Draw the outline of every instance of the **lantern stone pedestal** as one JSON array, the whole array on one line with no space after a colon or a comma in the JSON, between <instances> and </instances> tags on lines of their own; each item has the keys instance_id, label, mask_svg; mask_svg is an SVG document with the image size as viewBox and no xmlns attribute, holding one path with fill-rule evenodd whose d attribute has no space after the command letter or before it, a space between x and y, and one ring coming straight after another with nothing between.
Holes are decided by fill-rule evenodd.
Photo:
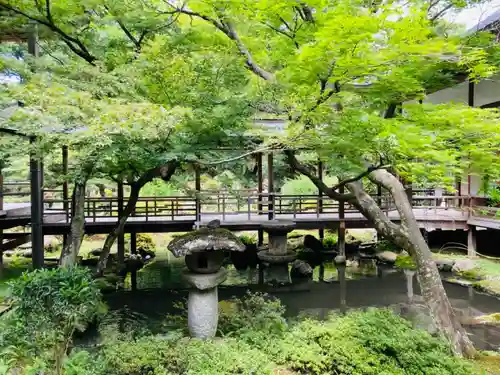
<instances>
[{"instance_id":1,"label":"lantern stone pedestal","mask_svg":"<svg viewBox=\"0 0 500 375\"><path fill-rule=\"evenodd\" d=\"M280 284L286 284L291 282L288 268L288 264L293 262L297 257L296 252L289 252L287 248L287 234L295 229L295 223L292 221L281 221L277 220L261 225L262 229L268 233L269 243L269 249L261 251L257 254L260 260L268 265L265 269L264 278L265 282L276 282Z\"/></svg>"},{"instance_id":2,"label":"lantern stone pedestal","mask_svg":"<svg viewBox=\"0 0 500 375\"><path fill-rule=\"evenodd\" d=\"M218 292L217 287L227 278L227 271L222 268L225 251L234 251L243 252L245 248L244 244L233 234L228 230L219 228L220 222L216 220L209 223L206 227L176 238L168 245L168 249L177 257L184 256L188 270L183 272L183 277L190 287L188 302L188 326L191 336L202 339L207 339L215 336L218 322Z\"/></svg>"},{"instance_id":3,"label":"lantern stone pedestal","mask_svg":"<svg viewBox=\"0 0 500 375\"><path fill-rule=\"evenodd\" d=\"M196 338L205 339L211 338L215 336L217 330L218 320L218 285L225 281L228 272L224 269L220 269L218 272L210 274L199 274L187 271L182 275L191 288L189 292L188 301L188 327L191 336Z\"/></svg>"}]
</instances>

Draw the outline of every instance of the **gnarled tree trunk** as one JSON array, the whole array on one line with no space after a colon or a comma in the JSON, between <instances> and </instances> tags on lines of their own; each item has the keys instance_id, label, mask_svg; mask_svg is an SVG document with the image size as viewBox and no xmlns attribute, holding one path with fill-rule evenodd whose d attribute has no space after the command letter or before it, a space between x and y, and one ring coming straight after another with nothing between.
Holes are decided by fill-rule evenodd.
<instances>
[{"instance_id":1,"label":"gnarled tree trunk","mask_svg":"<svg viewBox=\"0 0 500 375\"><path fill-rule=\"evenodd\" d=\"M438 269L432 258L432 254L419 229L418 223L414 215L412 207L402 184L396 177L384 170L377 170L370 173L368 177L371 181L385 188L392 196L401 219L400 225L391 222L383 212L372 197L365 192L358 182L347 184L348 189L354 194L355 198L349 202L359 209L364 216L373 223L379 234L388 239L400 247L408 251L414 260L417 268L417 276L423 298L430 311L431 316L437 328L450 343L453 354L460 356L474 357L475 351L473 345L454 312L444 289Z\"/></svg>"},{"instance_id":2,"label":"gnarled tree trunk","mask_svg":"<svg viewBox=\"0 0 500 375\"><path fill-rule=\"evenodd\" d=\"M125 207L112 231L108 235L104 243L100 257L98 261L96 272L97 275L102 275L106 267L111 248L118 237L124 230L125 224L132 213L135 209L139 196L140 191L145 184L160 176L165 181L169 181L178 165L178 161L172 161L161 167L152 169L147 172L136 182L131 185L131 191L130 196Z\"/></svg>"},{"instance_id":3,"label":"gnarled tree trunk","mask_svg":"<svg viewBox=\"0 0 500 375\"><path fill-rule=\"evenodd\" d=\"M70 230L69 239L66 245L63 249L60 257L59 264L64 267L74 266L77 262L77 257L83 240L85 229L85 215L84 211L85 207L85 199L86 181L81 182L75 182L72 198L72 214L70 224Z\"/></svg>"},{"instance_id":4,"label":"gnarled tree trunk","mask_svg":"<svg viewBox=\"0 0 500 375\"><path fill-rule=\"evenodd\" d=\"M411 205L403 185L395 176L383 169L369 169L364 173L352 179L347 180L333 188L328 186L306 167L298 162L292 151L286 151L288 162L292 169L308 177L322 193L333 199L346 201L358 209L373 225L379 234L409 252L417 265L417 276L422 294L425 302L430 311L431 317L440 333L449 341L452 352L458 356L474 357L475 353L473 345L454 312L444 289L437 267L432 259L431 252L421 233ZM360 181L362 177L368 177L371 181L387 190L393 198L401 220L401 224L394 224L382 210L374 199L364 190ZM343 184L349 188L350 194L341 194L334 190Z\"/></svg>"}]
</instances>

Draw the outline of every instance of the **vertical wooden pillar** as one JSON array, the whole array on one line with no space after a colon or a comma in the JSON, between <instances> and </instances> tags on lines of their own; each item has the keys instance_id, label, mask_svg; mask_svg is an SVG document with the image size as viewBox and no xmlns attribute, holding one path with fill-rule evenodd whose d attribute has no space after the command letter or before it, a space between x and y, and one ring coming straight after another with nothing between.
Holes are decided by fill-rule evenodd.
<instances>
[{"instance_id":1,"label":"vertical wooden pillar","mask_svg":"<svg viewBox=\"0 0 500 375\"><path fill-rule=\"evenodd\" d=\"M3 210L4 206L3 201L4 201L3 194L3 174L2 169L0 164L0 210ZM3 251L0 250L0 277L3 267ZM3 245L3 230L0 229L0 245Z\"/></svg>"},{"instance_id":2,"label":"vertical wooden pillar","mask_svg":"<svg viewBox=\"0 0 500 375\"><path fill-rule=\"evenodd\" d=\"M406 183L405 186L405 191L408 199L411 206L413 206L413 193L412 184L410 183Z\"/></svg>"},{"instance_id":3,"label":"vertical wooden pillar","mask_svg":"<svg viewBox=\"0 0 500 375\"><path fill-rule=\"evenodd\" d=\"M477 234L477 230L475 226L468 226L468 254L469 257L476 257L477 255L476 250L477 252L477 246L476 242Z\"/></svg>"},{"instance_id":4,"label":"vertical wooden pillar","mask_svg":"<svg viewBox=\"0 0 500 375\"><path fill-rule=\"evenodd\" d=\"M262 153L258 153L256 157L257 157L257 165L258 199L258 203L257 207L258 215L262 214L263 207L262 202L263 198L262 194L263 190L263 168ZM262 246L263 244L263 240L264 234L262 229L258 229L258 246Z\"/></svg>"},{"instance_id":5,"label":"vertical wooden pillar","mask_svg":"<svg viewBox=\"0 0 500 375\"><path fill-rule=\"evenodd\" d=\"M43 208L42 185L41 164L35 151L32 149L30 152L30 179L31 201L31 232L32 254L32 260L33 268L42 268L44 265L44 251L43 228ZM30 137L30 144L32 148L35 148L36 138L34 137Z\"/></svg>"},{"instance_id":6,"label":"vertical wooden pillar","mask_svg":"<svg viewBox=\"0 0 500 375\"><path fill-rule=\"evenodd\" d=\"M67 178L68 170L68 162L69 158L68 154L68 145L63 145L62 148L62 163L63 173L65 177L63 184L63 209L65 213L66 217L66 222L69 222L70 215L69 210L69 186ZM68 239L68 234L63 234L63 247L66 247Z\"/></svg>"},{"instance_id":7,"label":"vertical wooden pillar","mask_svg":"<svg viewBox=\"0 0 500 375\"><path fill-rule=\"evenodd\" d=\"M130 235L130 250L131 254L137 254L137 236L136 232L131 232ZM133 291L137 290L137 270L134 268L131 272L131 287L132 291Z\"/></svg>"},{"instance_id":8,"label":"vertical wooden pillar","mask_svg":"<svg viewBox=\"0 0 500 375\"><path fill-rule=\"evenodd\" d=\"M268 155L268 210L268 216L269 220L273 220L275 218L274 207L274 185L273 164L273 154L271 151Z\"/></svg>"},{"instance_id":9,"label":"vertical wooden pillar","mask_svg":"<svg viewBox=\"0 0 500 375\"><path fill-rule=\"evenodd\" d=\"M322 192L319 188L318 191L318 213L321 214L323 213L323 196ZM322 161L318 161L318 178L323 181L323 165ZM320 228L318 232L319 237L320 241L323 241L324 237L324 229Z\"/></svg>"},{"instance_id":10,"label":"vertical wooden pillar","mask_svg":"<svg viewBox=\"0 0 500 375\"><path fill-rule=\"evenodd\" d=\"M475 103L475 85L473 81L469 81L468 86L468 104L470 107L474 107ZM467 179L468 186L467 191L468 189L469 202L469 206L473 205L470 198L471 194L471 178L470 174L468 174Z\"/></svg>"},{"instance_id":11,"label":"vertical wooden pillar","mask_svg":"<svg viewBox=\"0 0 500 375\"><path fill-rule=\"evenodd\" d=\"M118 264L124 264L125 256L125 245L124 230L118 236L117 242L117 246ZM124 189L123 182L119 182L117 187L118 199L118 218L120 218L123 213L124 207Z\"/></svg>"},{"instance_id":12,"label":"vertical wooden pillar","mask_svg":"<svg viewBox=\"0 0 500 375\"><path fill-rule=\"evenodd\" d=\"M201 221L201 196L200 198L201 190L201 175L199 166L194 166L195 172L195 191L196 196L195 200L196 210L196 220L197 222Z\"/></svg>"},{"instance_id":13,"label":"vertical wooden pillar","mask_svg":"<svg viewBox=\"0 0 500 375\"><path fill-rule=\"evenodd\" d=\"M338 251L340 256L344 256L345 258L345 234L346 230L345 225L345 202L343 201L339 201L339 218L338 241ZM339 187L339 193L344 193L344 186Z\"/></svg>"},{"instance_id":14,"label":"vertical wooden pillar","mask_svg":"<svg viewBox=\"0 0 500 375\"><path fill-rule=\"evenodd\" d=\"M30 177L31 199L31 232L32 254L32 263L34 268L41 268L44 266L43 215L42 177L41 163L32 149L30 155ZM28 53L35 57L39 57L38 36L37 23L33 22L30 25L30 30L28 36ZM30 145L34 148L36 141L36 137L30 137Z\"/></svg>"}]
</instances>

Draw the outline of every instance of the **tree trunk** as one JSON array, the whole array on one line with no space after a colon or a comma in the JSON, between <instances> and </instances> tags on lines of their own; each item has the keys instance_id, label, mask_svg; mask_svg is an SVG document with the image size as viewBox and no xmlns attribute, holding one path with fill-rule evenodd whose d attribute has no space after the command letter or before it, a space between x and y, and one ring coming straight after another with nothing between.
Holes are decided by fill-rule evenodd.
<instances>
[{"instance_id":1,"label":"tree trunk","mask_svg":"<svg viewBox=\"0 0 500 375\"><path fill-rule=\"evenodd\" d=\"M111 248L115 242L118 237L124 230L125 225L129 217L135 209L139 196L140 190L143 185L133 184L131 187L131 191L130 196L124 209L117 223L114 227L112 231L107 236L103 246L102 250L97 266L96 275L102 275L107 265L107 261L110 253Z\"/></svg>"},{"instance_id":2,"label":"tree trunk","mask_svg":"<svg viewBox=\"0 0 500 375\"><path fill-rule=\"evenodd\" d=\"M70 230L69 239L61 254L59 262L61 266L66 267L72 266L76 264L79 251L84 236L85 224L85 199L86 181L75 183L72 198L72 215L70 225Z\"/></svg>"},{"instance_id":3,"label":"tree trunk","mask_svg":"<svg viewBox=\"0 0 500 375\"><path fill-rule=\"evenodd\" d=\"M437 328L450 343L452 352L458 356L474 357L475 353L473 345L454 312L445 291L436 265L432 258L432 254L420 231L409 200L402 184L396 177L384 170L375 170L368 175L370 180L388 190L393 198L401 219L401 224L397 225L391 222L376 203L363 189L360 183L352 183L347 185L350 191L355 195L355 199L350 202L359 209L364 216L372 222L379 233L410 253L417 266L417 276L423 298L430 311L431 316Z\"/></svg>"},{"instance_id":4,"label":"tree trunk","mask_svg":"<svg viewBox=\"0 0 500 375\"><path fill-rule=\"evenodd\" d=\"M179 164L178 162L174 160L161 167L152 169L148 171L136 182L131 185L131 193L126 205L114 228L108 235L103 246L102 251L97 266L96 275L102 275L106 267L110 251L119 234L123 232L126 222L135 209L139 196L140 191L145 184L160 176L165 181L169 181Z\"/></svg>"},{"instance_id":5,"label":"tree trunk","mask_svg":"<svg viewBox=\"0 0 500 375\"><path fill-rule=\"evenodd\" d=\"M335 200L346 201L359 210L373 225L379 234L409 252L416 263L418 280L424 300L429 309L431 317L440 333L449 341L452 352L458 356L474 357L476 351L454 312L444 289L437 266L433 260L430 250L421 233L410 202L403 186L395 176L383 169L370 169L356 177L337 184L334 188L328 186L305 166L298 161L292 151L285 151L288 162L292 169L308 177L322 193ZM362 177L367 177L373 182L389 191L394 200L401 221L400 225L393 223L376 202L363 188L361 181ZM341 186L346 186L352 194L342 194L334 191Z\"/></svg>"}]
</instances>

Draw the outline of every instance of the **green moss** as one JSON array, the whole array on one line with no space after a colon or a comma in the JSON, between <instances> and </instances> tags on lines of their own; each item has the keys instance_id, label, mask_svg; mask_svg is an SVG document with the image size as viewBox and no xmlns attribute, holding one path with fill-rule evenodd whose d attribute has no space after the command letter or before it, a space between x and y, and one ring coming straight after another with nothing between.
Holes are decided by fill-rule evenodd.
<instances>
[{"instance_id":1,"label":"green moss","mask_svg":"<svg viewBox=\"0 0 500 375\"><path fill-rule=\"evenodd\" d=\"M411 256L398 256L395 263L395 267L402 270L415 270L416 266Z\"/></svg>"},{"instance_id":2,"label":"green moss","mask_svg":"<svg viewBox=\"0 0 500 375\"><path fill-rule=\"evenodd\" d=\"M459 277L463 279L472 281L481 280L482 277L481 276L480 271L476 269L471 269L473 270L468 270L456 272Z\"/></svg>"}]
</instances>

